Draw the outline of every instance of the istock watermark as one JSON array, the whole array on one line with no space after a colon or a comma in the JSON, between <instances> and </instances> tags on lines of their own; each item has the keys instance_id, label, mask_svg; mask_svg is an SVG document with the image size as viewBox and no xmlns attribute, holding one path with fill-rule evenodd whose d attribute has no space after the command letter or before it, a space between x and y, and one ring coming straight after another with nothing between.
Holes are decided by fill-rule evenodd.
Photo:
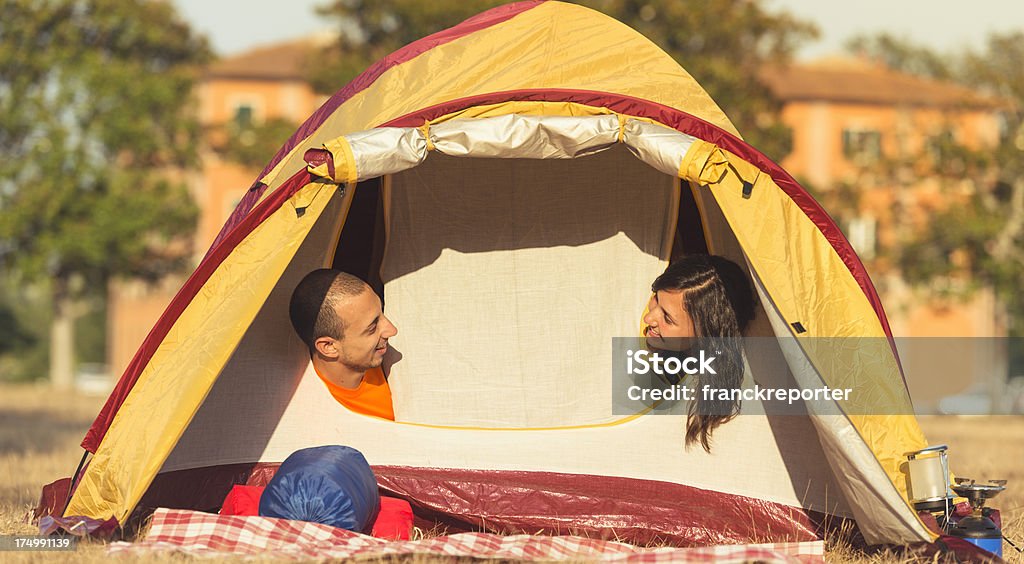
<instances>
[{"instance_id":1,"label":"istock watermark","mask_svg":"<svg viewBox=\"0 0 1024 564\"><path fill-rule=\"evenodd\" d=\"M751 388L716 388L709 385L702 386L699 390L678 384L663 388L647 388L636 385L630 386L626 392L631 401L692 401L698 397L705 400L734 401L785 402L788 406L798 402L821 401L829 400L836 401L848 401L853 390L849 388L833 388L825 387L812 389L782 388L763 388L756 384Z\"/></svg>"},{"instance_id":2,"label":"istock watermark","mask_svg":"<svg viewBox=\"0 0 1024 564\"><path fill-rule=\"evenodd\" d=\"M688 375L709 373L717 374L711 364L715 361L715 356L707 356L704 350L698 350L699 356L692 356L682 357L662 351L641 349L642 350L626 350L627 362L627 373L631 375L645 375L652 371L658 375L670 375L675 376L683 373Z\"/></svg>"},{"instance_id":3,"label":"istock watermark","mask_svg":"<svg viewBox=\"0 0 1024 564\"><path fill-rule=\"evenodd\" d=\"M757 337L738 339L707 338L657 339L657 348L642 337L612 339L612 407L614 415L659 414L686 414L691 402L704 402L705 407L721 405L725 416L739 404L739 415L789 415L1024 414L1024 367L1014 363L1024 362L1024 340L980 338L884 338Z\"/></svg>"}]
</instances>

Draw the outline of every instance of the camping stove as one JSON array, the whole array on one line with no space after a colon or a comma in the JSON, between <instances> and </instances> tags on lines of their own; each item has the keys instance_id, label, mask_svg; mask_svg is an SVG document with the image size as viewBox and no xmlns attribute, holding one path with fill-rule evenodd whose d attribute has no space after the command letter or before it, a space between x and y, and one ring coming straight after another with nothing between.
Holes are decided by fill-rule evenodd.
<instances>
[{"instance_id":1,"label":"camping stove","mask_svg":"<svg viewBox=\"0 0 1024 564\"><path fill-rule=\"evenodd\" d=\"M991 480L986 484L978 484L971 478L956 478L956 485L952 486L957 495L966 498L969 502L973 510L971 514L956 521L949 530L950 535L959 537L971 543L1000 557L1002 556L1002 533L997 523L991 517L990 508L983 507L987 501L1005 490L1006 480Z\"/></svg>"}]
</instances>

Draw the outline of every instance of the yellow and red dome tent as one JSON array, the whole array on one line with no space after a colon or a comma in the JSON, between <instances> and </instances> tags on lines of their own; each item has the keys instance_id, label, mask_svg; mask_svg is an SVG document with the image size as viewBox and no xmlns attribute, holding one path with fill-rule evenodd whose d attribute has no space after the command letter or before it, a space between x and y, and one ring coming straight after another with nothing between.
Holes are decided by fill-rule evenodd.
<instances>
[{"instance_id":1,"label":"yellow and red dome tent","mask_svg":"<svg viewBox=\"0 0 1024 564\"><path fill-rule=\"evenodd\" d=\"M924 447L881 306L861 262L829 217L792 177L743 140L707 93L667 54L632 29L593 10L557 2L523 2L501 6L403 48L375 64L332 97L300 127L249 189L208 253L147 337L82 443L91 456L64 514L126 521L138 507L215 508L232 483L257 482L293 451L314 445L345 444L363 451L385 489L411 500L419 515L469 527L610 535L640 542L658 539L676 544L819 538L825 516L853 517L868 543L933 540L907 501L904 453ZM685 448L682 416L614 416L611 397L611 338L635 335L650 283L675 253L711 251L747 265L762 305L750 335L787 337L798 344L749 361L747 383L867 389L872 393L827 405L808 404L806 417L744 414L716 430L712 452ZM297 281L312 269L333 265L364 277L383 294L389 316L401 331L391 342L402 356L390 369L396 422L350 413L326 394L288 320L287 301ZM819 337L859 337L872 344L841 354L816 344Z\"/></svg>"}]
</instances>

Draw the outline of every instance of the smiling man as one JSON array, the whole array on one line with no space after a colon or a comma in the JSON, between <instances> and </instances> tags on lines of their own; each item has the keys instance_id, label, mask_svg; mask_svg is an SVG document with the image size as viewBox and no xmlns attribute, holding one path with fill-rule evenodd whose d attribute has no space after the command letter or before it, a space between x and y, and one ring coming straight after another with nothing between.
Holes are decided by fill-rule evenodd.
<instances>
[{"instance_id":1,"label":"smiling man","mask_svg":"<svg viewBox=\"0 0 1024 564\"><path fill-rule=\"evenodd\" d=\"M309 349L314 369L336 400L347 408L357 413L394 420L391 392L381 366L388 347L388 339L397 334L397 329L383 313L380 299L364 281L348 273L331 269L319 269L310 273L296 286L291 298L289 312L293 328Z\"/></svg>"}]
</instances>

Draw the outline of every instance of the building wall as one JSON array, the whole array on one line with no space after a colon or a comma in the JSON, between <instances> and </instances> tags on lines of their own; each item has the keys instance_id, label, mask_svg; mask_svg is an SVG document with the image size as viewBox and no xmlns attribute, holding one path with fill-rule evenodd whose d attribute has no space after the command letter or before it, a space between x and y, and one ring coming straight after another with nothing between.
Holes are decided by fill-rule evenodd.
<instances>
[{"instance_id":1,"label":"building wall","mask_svg":"<svg viewBox=\"0 0 1024 564\"><path fill-rule=\"evenodd\" d=\"M996 114L988 110L952 110L867 104L839 103L824 101L794 101L785 103L781 118L793 131L793 151L779 163L792 174L816 187L823 188L838 182L855 178L863 167L845 157L843 149L843 130L876 131L881 133L882 153L889 157L918 155L925 152L928 139L951 127L955 133L957 142L975 149L998 144L999 126Z\"/></svg>"},{"instance_id":2,"label":"building wall","mask_svg":"<svg viewBox=\"0 0 1024 564\"><path fill-rule=\"evenodd\" d=\"M214 78L204 82L199 88L200 112L200 119L205 125L222 126L235 118L236 109L241 105L248 105L252 107L257 122L273 118L282 118L297 122L305 120L323 101L323 97L314 93L308 85L299 80L268 81L256 79Z\"/></svg>"}]
</instances>

